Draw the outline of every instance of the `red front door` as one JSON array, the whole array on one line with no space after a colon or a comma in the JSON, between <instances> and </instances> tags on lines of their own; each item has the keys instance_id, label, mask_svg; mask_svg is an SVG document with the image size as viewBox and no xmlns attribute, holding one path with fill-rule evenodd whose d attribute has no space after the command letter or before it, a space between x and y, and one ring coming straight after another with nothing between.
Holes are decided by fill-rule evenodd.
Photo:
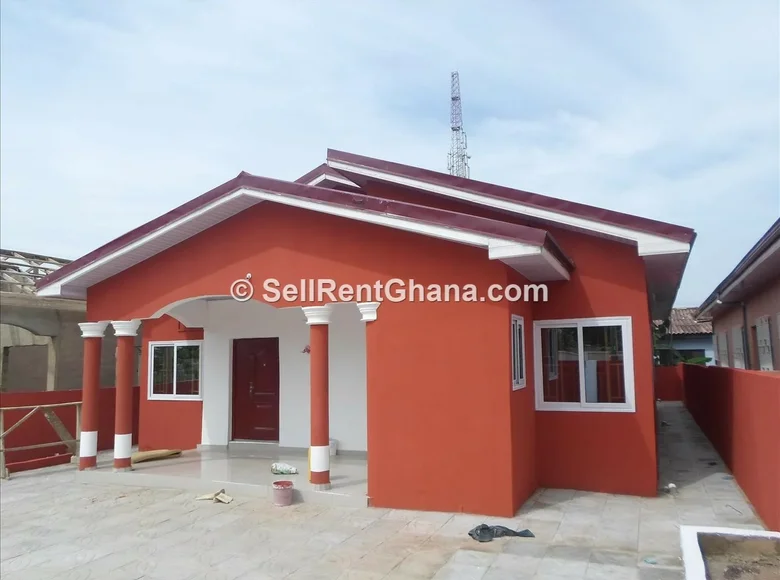
<instances>
[{"instance_id":1,"label":"red front door","mask_svg":"<svg viewBox=\"0 0 780 580\"><path fill-rule=\"evenodd\" d=\"M233 343L233 403L232 440L279 441L279 338L253 338L251 339L236 339Z\"/></svg>"}]
</instances>

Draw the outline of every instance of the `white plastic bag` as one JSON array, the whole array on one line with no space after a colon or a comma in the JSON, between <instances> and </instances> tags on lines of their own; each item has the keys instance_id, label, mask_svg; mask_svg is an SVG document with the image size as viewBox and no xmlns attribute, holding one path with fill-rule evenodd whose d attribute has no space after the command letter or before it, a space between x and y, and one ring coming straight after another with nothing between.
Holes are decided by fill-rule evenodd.
<instances>
[{"instance_id":1,"label":"white plastic bag","mask_svg":"<svg viewBox=\"0 0 780 580\"><path fill-rule=\"evenodd\" d=\"M297 474L298 470L294 466L284 463L273 463L271 466L271 471L273 474L286 475L293 474Z\"/></svg>"}]
</instances>

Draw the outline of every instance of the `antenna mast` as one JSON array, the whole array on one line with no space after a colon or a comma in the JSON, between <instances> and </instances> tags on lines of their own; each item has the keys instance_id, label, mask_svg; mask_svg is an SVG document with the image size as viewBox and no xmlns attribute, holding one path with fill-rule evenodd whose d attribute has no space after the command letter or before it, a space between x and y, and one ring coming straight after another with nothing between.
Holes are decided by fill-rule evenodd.
<instances>
[{"instance_id":1,"label":"antenna mast","mask_svg":"<svg viewBox=\"0 0 780 580\"><path fill-rule=\"evenodd\" d=\"M451 73L451 145L448 157L448 170L451 175L468 178L470 177L470 172L468 161L470 158L466 151L467 147L467 140L465 132L463 131L462 108L460 92L459 73L456 71Z\"/></svg>"}]
</instances>

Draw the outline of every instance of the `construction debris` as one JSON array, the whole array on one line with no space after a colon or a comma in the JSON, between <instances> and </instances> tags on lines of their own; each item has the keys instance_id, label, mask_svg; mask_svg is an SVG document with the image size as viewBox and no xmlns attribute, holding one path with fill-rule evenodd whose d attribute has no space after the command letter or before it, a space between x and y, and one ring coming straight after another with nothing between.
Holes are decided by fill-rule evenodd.
<instances>
[{"instance_id":1,"label":"construction debris","mask_svg":"<svg viewBox=\"0 0 780 580\"><path fill-rule=\"evenodd\" d=\"M183 452L180 450L163 449L159 450L144 451L133 453L131 457L131 463L133 464L179 456Z\"/></svg>"},{"instance_id":2,"label":"construction debris","mask_svg":"<svg viewBox=\"0 0 780 580\"><path fill-rule=\"evenodd\" d=\"M232 502L233 498L225 493L225 489L221 489L221 490L215 493L202 495L197 497L196 500L210 500L216 503L221 503L228 504Z\"/></svg>"},{"instance_id":3,"label":"construction debris","mask_svg":"<svg viewBox=\"0 0 780 580\"><path fill-rule=\"evenodd\" d=\"M297 468L293 466L286 463L273 463L271 466L271 473L279 475L285 475L298 474Z\"/></svg>"},{"instance_id":4,"label":"construction debris","mask_svg":"<svg viewBox=\"0 0 780 580\"><path fill-rule=\"evenodd\" d=\"M491 526L484 524L480 524L467 533L473 539L482 543L491 541L495 538L510 536L525 537L531 538L535 537L531 531L527 529L520 531L513 530L504 526L499 525Z\"/></svg>"}]
</instances>

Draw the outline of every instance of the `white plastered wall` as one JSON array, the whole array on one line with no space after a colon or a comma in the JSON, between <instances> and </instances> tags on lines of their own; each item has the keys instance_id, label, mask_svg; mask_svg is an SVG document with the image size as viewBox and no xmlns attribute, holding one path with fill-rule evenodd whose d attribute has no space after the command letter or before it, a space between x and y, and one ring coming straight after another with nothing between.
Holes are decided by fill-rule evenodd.
<instances>
[{"instance_id":1,"label":"white plastered wall","mask_svg":"<svg viewBox=\"0 0 780 580\"><path fill-rule=\"evenodd\" d=\"M203 398L202 445L227 445L231 436L231 421L232 339L279 337L280 379L280 447L307 448L310 443L310 407L309 354L303 352L309 341L309 328L301 308L277 308L255 301L240 303L233 300L199 301L178 305L169 313L190 326L202 326L204 330L202 390ZM338 440L340 449L365 452L367 448L366 367L365 325L354 303L334 305L329 331L330 436Z\"/></svg>"}]
</instances>

